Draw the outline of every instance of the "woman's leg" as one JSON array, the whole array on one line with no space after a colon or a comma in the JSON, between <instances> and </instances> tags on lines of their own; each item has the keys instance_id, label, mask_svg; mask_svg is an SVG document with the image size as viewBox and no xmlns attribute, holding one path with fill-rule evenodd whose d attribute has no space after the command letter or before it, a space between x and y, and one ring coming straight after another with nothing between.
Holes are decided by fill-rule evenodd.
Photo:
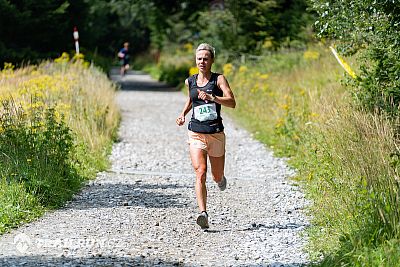
<instances>
[{"instance_id":1,"label":"woman's leg","mask_svg":"<svg viewBox=\"0 0 400 267\"><path fill-rule=\"evenodd\" d=\"M204 150L190 146L190 153L192 164L194 168L196 175L196 181L195 188L198 206L201 212L206 210L207 193L206 186L207 159L207 154Z\"/></svg>"},{"instance_id":2,"label":"woman's leg","mask_svg":"<svg viewBox=\"0 0 400 267\"><path fill-rule=\"evenodd\" d=\"M218 183L220 183L224 175L224 169L225 159L225 155L224 155L220 157L213 157L209 156L210 161L211 165L211 171L213 176L213 180Z\"/></svg>"}]
</instances>

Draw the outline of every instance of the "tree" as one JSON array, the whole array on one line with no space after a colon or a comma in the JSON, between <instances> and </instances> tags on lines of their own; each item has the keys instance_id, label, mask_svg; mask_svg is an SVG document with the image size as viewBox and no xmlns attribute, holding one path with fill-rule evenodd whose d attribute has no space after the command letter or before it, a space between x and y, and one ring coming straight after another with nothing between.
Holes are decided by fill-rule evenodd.
<instances>
[{"instance_id":1,"label":"tree","mask_svg":"<svg viewBox=\"0 0 400 267\"><path fill-rule=\"evenodd\" d=\"M114 58L116 52L123 42L127 41L131 43L131 49L132 53L138 53L151 47L160 49L171 44L197 43L203 40L208 40L223 51L256 53L268 37L273 39L278 47L282 41L299 39L300 28L307 23L303 14L306 10L305 0L266 0L262 1L250 0L224 0L225 9L221 10L210 10L210 1L206 0L191 1L161 0L28 0L12 1L0 0L0 64L5 61L16 62L38 60L45 58L58 56L61 52L74 50L72 35L73 26L77 26L80 34L80 45L84 54L95 50L99 54Z\"/></svg>"},{"instance_id":2,"label":"tree","mask_svg":"<svg viewBox=\"0 0 400 267\"><path fill-rule=\"evenodd\" d=\"M34 60L39 58L55 56L60 49L65 50L73 45L72 33L73 25L80 22L79 11L83 9L75 8L83 3L79 0L70 2L64 0L52 1L48 0L36 1L32 0L30 1L0 1L0 56L0 62L9 61L15 61Z\"/></svg>"},{"instance_id":3,"label":"tree","mask_svg":"<svg viewBox=\"0 0 400 267\"><path fill-rule=\"evenodd\" d=\"M212 40L212 42L217 48L221 48L231 54L240 53L258 53L266 40L273 40L275 47L278 47L289 40L288 45L292 40L297 40L305 43L307 40L302 35L305 27L312 23L311 15L307 10L308 6L306 0L268 0L264 1L248 0L239 1L237 0L226 0L224 10L205 10L199 13L197 25L199 25L200 39L205 40Z\"/></svg>"},{"instance_id":4,"label":"tree","mask_svg":"<svg viewBox=\"0 0 400 267\"><path fill-rule=\"evenodd\" d=\"M313 7L318 13L319 17L315 24L319 31L319 35L332 38L337 42L339 50L348 55L357 53L361 55L362 60L358 79L352 82L354 95L362 105L370 110L376 110L385 111L394 115L399 113L400 93L400 2L396 0L383 0L379 1L369 0L346 1L324 0L311 0Z\"/></svg>"},{"instance_id":5,"label":"tree","mask_svg":"<svg viewBox=\"0 0 400 267\"><path fill-rule=\"evenodd\" d=\"M302 35L307 25L312 24L312 14L307 11L308 5L307 0L271 0L263 1L249 0L243 1L231 0L227 0L227 5L230 11L237 20L237 26L240 30L240 34L243 38L247 53L249 51L258 50L267 38L273 40L275 46L278 47L288 40L290 41L295 40L301 41L305 43L308 41Z\"/></svg>"}]
</instances>

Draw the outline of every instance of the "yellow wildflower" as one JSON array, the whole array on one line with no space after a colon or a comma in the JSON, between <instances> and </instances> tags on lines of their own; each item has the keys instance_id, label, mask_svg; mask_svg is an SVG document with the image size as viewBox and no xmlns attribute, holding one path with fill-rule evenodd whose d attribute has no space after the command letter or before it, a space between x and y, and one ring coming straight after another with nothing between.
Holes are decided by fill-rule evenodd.
<instances>
[{"instance_id":1,"label":"yellow wildflower","mask_svg":"<svg viewBox=\"0 0 400 267\"><path fill-rule=\"evenodd\" d=\"M11 71L11 72L13 71L15 67L12 63L4 62L4 66L3 71L6 72Z\"/></svg>"},{"instance_id":2,"label":"yellow wildflower","mask_svg":"<svg viewBox=\"0 0 400 267\"><path fill-rule=\"evenodd\" d=\"M187 44L183 44L185 45L183 46L186 52L189 53L193 53L193 45L190 43L185 43Z\"/></svg>"},{"instance_id":3,"label":"yellow wildflower","mask_svg":"<svg viewBox=\"0 0 400 267\"><path fill-rule=\"evenodd\" d=\"M245 66L240 66L239 71L241 73L242 73L246 72L248 68Z\"/></svg>"},{"instance_id":4,"label":"yellow wildflower","mask_svg":"<svg viewBox=\"0 0 400 267\"><path fill-rule=\"evenodd\" d=\"M283 126L284 124L284 119L280 118L279 117L275 125L275 128L279 128Z\"/></svg>"},{"instance_id":5,"label":"yellow wildflower","mask_svg":"<svg viewBox=\"0 0 400 267\"><path fill-rule=\"evenodd\" d=\"M271 39L269 38L267 38L264 42L262 46L263 48L268 49L272 48L273 44Z\"/></svg>"},{"instance_id":6,"label":"yellow wildflower","mask_svg":"<svg viewBox=\"0 0 400 267\"><path fill-rule=\"evenodd\" d=\"M76 61L80 60L83 60L84 59L84 55L81 53L77 53L73 56L73 60L78 60Z\"/></svg>"},{"instance_id":7,"label":"yellow wildflower","mask_svg":"<svg viewBox=\"0 0 400 267\"><path fill-rule=\"evenodd\" d=\"M55 59L54 62L59 63L65 63L69 62L70 58L68 53L65 52L64 51L60 57Z\"/></svg>"},{"instance_id":8,"label":"yellow wildflower","mask_svg":"<svg viewBox=\"0 0 400 267\"><path fill-rule=\"evenodd\" d=\"M303 57L306 60L315 60L319 58L320 57L320 53L316 51L308 50L304 52Z\"/></svg>"},{"instance_id":9,"label":"yellow wildflower","mask_svg":"<svg viewBox=\"0 0 400 267\"><path fill-rule=\"evenodd\" d=\"M232 74L233 69L233 65L230 63L228 63L224 65L223 68L223 74L227 76L230 76L228 75Z\"/></svg>"},{"instance_id":10,"label":"yellow wildflower","mask_svg":"<svg viewBox=\"0 0 400 267\"><path fill-rule=\"evenodd\" d=\"M257 86L253 86L250 91L252 93L256 93L258 91L258 87Z\"/></svg>"},{"instance_id":11,"label":"yellow wildflower","mask_svg":"<svg viewBox=\"0 0 400 267\"><path fill-rule=\"evenodd\" d=\"M15 66L11 63L4 62L6 63L4 63L4 67L3 69L0 73L6 76L10 77L14 76L14 70Z\"/></svg>"},{"instance_id":12,"label":"yellow wildflower","mask_svg":"<svg viewBox=\"0 0 400 267\"><path fill-rule=\"evenodd\" d=\"M288 111L290 109L290 105L288 104L284 104L280 106L283 108L281 109L285 109L283 110Z\"/></svg>"},{"instance_id":13,"label":"yellow wildflower","mask_svg":"<svg viewBox=\"0 0 400 267\"><path fill-rule=\"evenodd\" d=\"M196 67L191 67L189 70L189 75L191 76L198 73L198 68Z\"/></svg>"},{"instance_id":14,"label":"yellow wildflower","mask_svg":"<svg viewBox=\"0 0 400 267\"><path fill-rule=\"evenodd\" d=\"M262 88L262 92L267 93L269 90L269 88L267 84L263 84L265 85L262 85L261 90Z\"/></svg>"}]
</instances>

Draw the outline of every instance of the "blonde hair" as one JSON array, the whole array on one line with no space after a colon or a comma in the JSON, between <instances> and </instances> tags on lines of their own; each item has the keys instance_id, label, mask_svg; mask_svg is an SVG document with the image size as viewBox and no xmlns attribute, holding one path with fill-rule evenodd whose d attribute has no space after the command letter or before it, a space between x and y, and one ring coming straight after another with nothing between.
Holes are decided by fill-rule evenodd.
<instances>
[{"instance_id":1,"label":"blonde hair","mask_svg":"<svg viewBox=\"0 0 400 267\"><path fill-rule=\"evenodd\" d=\"M209 51L211 55L211 58L214 58L215 56L215 48L213 47L209 44L205 43L201 43L197 48L196 50L196 54L198 51L204 50Z\"/></svg>"}]
</instances>

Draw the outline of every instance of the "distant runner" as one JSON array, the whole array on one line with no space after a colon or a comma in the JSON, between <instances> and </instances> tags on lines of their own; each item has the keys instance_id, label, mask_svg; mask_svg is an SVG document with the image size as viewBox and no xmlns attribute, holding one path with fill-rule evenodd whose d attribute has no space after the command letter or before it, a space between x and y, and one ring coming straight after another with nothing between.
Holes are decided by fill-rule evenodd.
<instances>
[{"instance_id":1,"label":"distant runner","mask_svg":"<svg viewBox=\"0 0 400 267\"><path fill-rule=\"evenodd\" d=\"M221 74L211 72L211 67L214 62L215 50L211 45L203 43L199 45L196 51L196 63L199 73L191 76L184 81L189 90L189 95L182 112L175 121L181 127L185 122L185 116L192 109L192 116L188 126L188 140L191 159L196 175L196 183L195 188L198 205L200 212L196 222L202 229L209 228L208 219L208 214L206 208L207 196L206 183L207 161L207 155L210 161L213 178L221 191L225 190L227 185L227 181L224 175L225 153L225 135L222 120L220 113L221 109L221 105L235 109L236 103L233 93L225 77Z\"/></svg>"},{"instance_id":2,"label":"distant runner","mask_svg":"<svg viewBox=\"0 0 400 267\"><path fill-rule=\"evenodd\" d=\"M118 54L118 57L120 61L120 66L121 66L120 70L120 74L122 78L126 73L129 68L129 43L127 42L125 42L123 46L123 48L121 48Z\"/></svg>"}]
</instances>

